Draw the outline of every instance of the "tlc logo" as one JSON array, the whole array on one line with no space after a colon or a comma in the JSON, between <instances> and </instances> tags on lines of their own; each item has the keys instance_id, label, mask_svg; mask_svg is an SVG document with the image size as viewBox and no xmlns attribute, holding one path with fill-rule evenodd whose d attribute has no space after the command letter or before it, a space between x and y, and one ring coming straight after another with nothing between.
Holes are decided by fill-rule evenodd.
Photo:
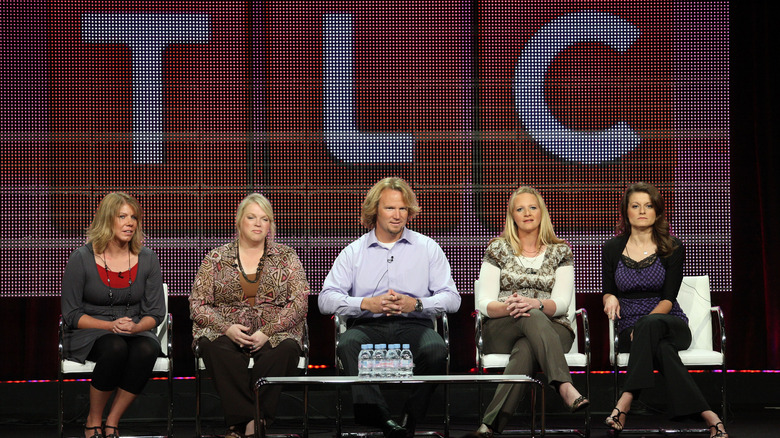
<instances>
[{"instance_id":1,"label":"tlc logo","mask_svg":"<svg viewBox=\"0 0 780 438\"><path fill-rule=\"evenodd\" d=\"M270 196L282 216L291 215L287 227L326 233L354 226L327 216L313 223L292 214L303 205L328 205L338 219L358 205L364 188L389 172L413 180L425 209L452 212L450 216L428 219L422 214L418 226L443 230L455 225L463 199L460 191L440 188L459 187L471 166L468 137L470 74L463 66L473 51L462 39L468 23L456 5L434 16L421 10L410 14L408 23L397 23L397 17L370 10L320 13L321 8L267 8L262 34L249 35L247 19L240 8L186 12L65 10L52 12L52 80L55 162L74 155L82 158L64 172L54 172L53 186L96 186L148 193L142 201L150 212L174 202L183 210L151 228L230 230L233 226L223 211L252 181ZM640 40L640 28L616 14L587 10L566 12L536 26L527 41L498 49L522 50L514 56L510 90L500 90L512 98L511 115L496 125L482 119L483 130L522 129L536 148L556 160L583 165L606 164L634 151L642 140L624 119L598 129L575 129L561 122L550 102L545 83L557 58L580 43L597 43L623 54ZM524 147L511 141L482 146L484 157L500 161ZM189 224L190 208L216 212L218 216ZM475 180L506 179L507 173L482 170L476 169ZM490 85L481 87L483 108L491 110ZM87 200L68 194L70 208L84 208ZM488 73L497 62L483 58L475 68ZM342 187L352 194L332 196L318 189L340 192ZM84 224L60 224L63 228L80 229Z\"/></svg>"}]
</instances>

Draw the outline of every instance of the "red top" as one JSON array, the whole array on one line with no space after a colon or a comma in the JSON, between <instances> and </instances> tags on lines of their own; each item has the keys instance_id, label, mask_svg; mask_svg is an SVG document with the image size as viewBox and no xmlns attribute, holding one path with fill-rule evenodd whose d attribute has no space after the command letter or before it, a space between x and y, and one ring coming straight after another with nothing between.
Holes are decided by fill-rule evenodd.
<instances>
[{"instance_id":1,"label":"red top","mask_svg":"<svg viewBox=\"0 0 780 438\"><path fill-rule=\"evenodd\" d=\"M129 287L131 279L135 280L137 277L138 264L133 266L130 271L125 271L117 273L112 271L107 271L105 267L98 264L96 264L99 275L105 285L119 289ZM108 280L110 277L110 285Z\"/></svg>"}]
</instances>

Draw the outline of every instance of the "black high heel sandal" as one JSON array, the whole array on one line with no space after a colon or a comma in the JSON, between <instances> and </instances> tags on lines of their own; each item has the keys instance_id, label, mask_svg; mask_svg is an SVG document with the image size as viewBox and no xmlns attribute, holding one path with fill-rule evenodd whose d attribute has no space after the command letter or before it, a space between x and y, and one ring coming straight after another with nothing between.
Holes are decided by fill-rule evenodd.
<instances>
[{"instance_id":1,"label":"black high heel sandal","mask_svg":"<svg viewBox=\"0 0 780 438\"><path fill-rule=\"evenodd\" d=\"M114 426L106 425L105 424L104 429L108 428L112 428L114 432L110 434L106 434L105 433L104 438L120 438L119 433L118 427Z\"/></svg>"},{"instance_id":2,"label":"black high heel sandal","mask_svg":"<svg viewBox=\"0 0 780 438\"><path fill-rule=\"evenodd\" d=\"M620 415L627 416L627 412L622 412L619 408L615 407L612 411L617 411L617 414L610 416L605 419L605 424L611 428L616 431L622 431L624 427L623 423L620 420Z\"/></svg>"},{"instance_id":3,"label":"black high heel sandal","mask_svg":"<svg viewBox=\"0 0 780 438\"><path fill-rule=\"evenodd\" d=\"M103 434L103 430L101 426L89 427L88 428L85 424L83 429L88 430L92 430L94 434L87 438L106 438Z\"/></svg>"},{"instance_id":4,"label":"black high heel sandal","mask_svg":"<svg viewBox=\"0 0 780 438\"><path fill-rule=\"evenodd\" d=\"M728 437L728 433L725 430L725 426L722 421L720 421L714 425L709 426L710 429L715 429L715 433L710 437L712 438L719 438ZM717 426L722 425L724 426L724 430L722 430Z\"/></svg>"}]
</instances>

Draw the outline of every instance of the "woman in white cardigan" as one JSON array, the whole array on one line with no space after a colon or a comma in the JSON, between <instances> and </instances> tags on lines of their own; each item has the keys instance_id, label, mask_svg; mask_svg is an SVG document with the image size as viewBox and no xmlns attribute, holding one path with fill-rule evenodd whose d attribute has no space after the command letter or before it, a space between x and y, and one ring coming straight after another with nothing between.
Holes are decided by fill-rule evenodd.
<instances>
[{"instance_id":1,"label":"woman in white cardigan","mask_svg":"<svg viewBox=\"0 0 780 438\"><path fill-rule=\"evenodd\" d=\"M513 193L507 205L505 229L501 236L491 241L486 250L480 273L480 295L476 304L479 311L488 317L484 324L483 333L486 353L511 354L505 373L530 375L539 370L543 371L571 411L576 412L590 403L573 385L564 355L572 346L574 334L566 314L574 294L574 275L572 251L566 242L555 235L544 201L535 189L523 185ZM526 386L517 384L500 384L486 412L482 423L476 434L482 438L488 438L504 429L523 397Z\"/></svg>"}]
</instances>

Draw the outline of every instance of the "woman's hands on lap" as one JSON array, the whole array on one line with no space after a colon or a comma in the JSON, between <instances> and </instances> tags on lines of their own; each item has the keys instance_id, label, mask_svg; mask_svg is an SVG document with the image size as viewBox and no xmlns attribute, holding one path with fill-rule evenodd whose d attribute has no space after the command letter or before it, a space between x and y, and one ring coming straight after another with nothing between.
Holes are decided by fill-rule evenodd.
<instances>
[{"instance_id":1,"label":"woman's hands on lap","mask_svg":"<svg viewBox=\"0 0 780 438\"><path fill-rule=\"evenodd\" d=\"M225 334L229 339L235 343L240 347L250 347L252 344L252 340L251 336L246 333L250 328L241 324L233 324L226 330Z\"/></svg>"},{"instance_id":2,"label":"woman's hands on lap","mask_svg":"<svg viewBox=\"0 0 780 438\"><path fill-rule=\"evenodd\" d=\"M517 293L514 293L505 300L506 307L509 315L515 318L531 316L528 313L534 308L533 303L538 301L537 300L518 295Z\"/></svg>"},{"instance_id":3,"label":"woman's hands on lap","mask_svg":"<svg viewBox=\"0 0 780 438\"><path fill-rule=\"evenodd\" d=\"M253 352L259 350L268 341L269 337L260 331L257 331L251 335L247 334L250 328L241 324L234 324L229 327L225 334L227 336L240 347L244 348L248 348Z\"/></svg>"},{"instance_id":4,"label":"woman's hands on lap","mask_svg":"<svg viewBox=\"0 0 780 438\"><path fill-rule=\"evenodd\" d=\"M131 318L127 317L122 317L113 321L111 332L121 334L133 334L141 331L137 329L137 325Z\"/></svg>"},{"instance_id":5,"label":"woman's hands on lap","mask_svg":"<svg viewBox=\"0 0 780 438\"><path fill-rule=\"evenodd\" d=\"M262 348L269 339L267 335L262 332L258 330L251 337L253 343L251 351L254 352Z\"/></svg>"}]
</instances>

